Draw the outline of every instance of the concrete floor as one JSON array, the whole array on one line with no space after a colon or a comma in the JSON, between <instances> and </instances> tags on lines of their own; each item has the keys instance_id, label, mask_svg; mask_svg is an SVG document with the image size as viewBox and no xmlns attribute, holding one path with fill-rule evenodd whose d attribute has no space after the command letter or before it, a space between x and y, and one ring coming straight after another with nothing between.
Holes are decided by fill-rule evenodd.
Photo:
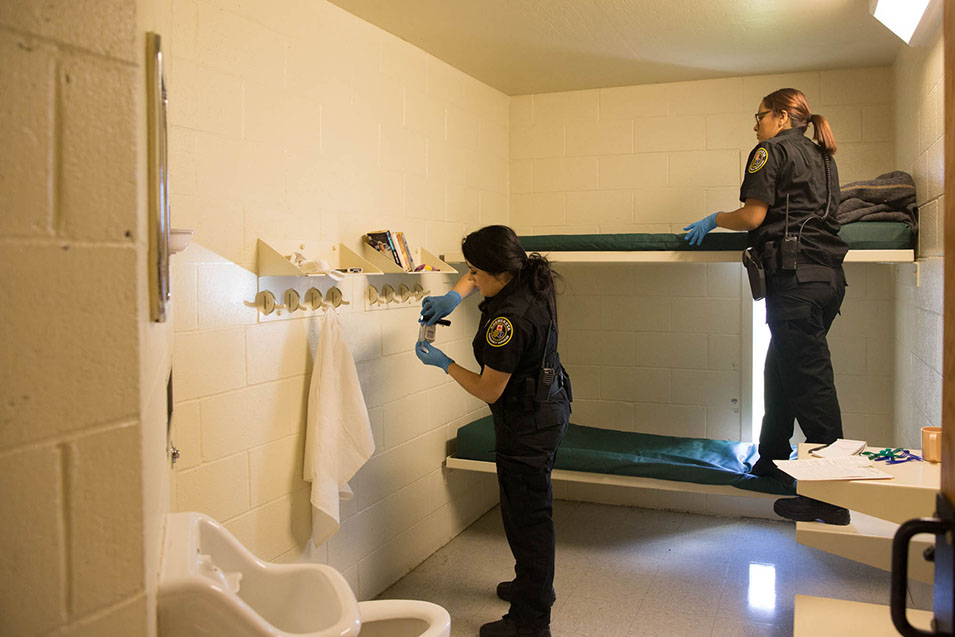
<instances>
[{"instance_id":1,"label":"concrete floor","mask_svg":"<svg viewBox=\"0 0 955 637\"><path fill-rule=\"evenodd\" d=\"M558 598L552 610L552 634L556 637L601 636L779 636L792 634L794 595L802 594L884 604L889 600L889 573L795 543L795 524L765 520L724 518L685 513L557 500L554 511L557 541L555 590ZM499 510L494 508L379 597L421 599L442 605L452 616L452 636L476 636L480 625L501 618L509 606L495 597L496 582L513 578L513 561L504 536ZM932 586L911 581L909 608L931 609Z\"/></svg>"}]
</instances>

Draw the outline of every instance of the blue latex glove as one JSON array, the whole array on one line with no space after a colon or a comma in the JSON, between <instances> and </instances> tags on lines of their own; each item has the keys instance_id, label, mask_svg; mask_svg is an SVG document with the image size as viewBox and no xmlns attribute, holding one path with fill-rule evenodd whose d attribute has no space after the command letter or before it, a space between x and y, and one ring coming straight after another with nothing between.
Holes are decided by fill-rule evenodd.
<instances>
[{"instance_id":1,"label":"blue latex glove","mask_svg":"<svg viewBox=\"0 0 955 637\"><path fill-rule=\"evenodd\" d=\"M421 314L422 322L426 325L434 325L440 319L446 316L452 312L462 300L461 296L457 291L452 290L444 295L436 297L428 296L423 299Z\"/></svg>"},{"instance_id":2,"label":"blue latex glove","mask_svg":"<svg viewBox=\"0 0 955 637\"><path fill-rule=\"evenodd\" d=\"M424 341L417 341L415 347L415 353L421 362L428 365L439 367L447 374L448 368L453 361L432 343Z\"/></svg>"},{"instance_id":3,"label":"blue latex glove","mask_svg":"<svg viewBox=\"0 0 955 637\"><path fill-rule=\"evenodd\" d=\"M690 242L688 243L692 246L701 244L705 235L717 227L716 218L719 211L693 223L688 226L684 227L684 231L688 231L685 238Z\"/></svg>"}]
</instances>

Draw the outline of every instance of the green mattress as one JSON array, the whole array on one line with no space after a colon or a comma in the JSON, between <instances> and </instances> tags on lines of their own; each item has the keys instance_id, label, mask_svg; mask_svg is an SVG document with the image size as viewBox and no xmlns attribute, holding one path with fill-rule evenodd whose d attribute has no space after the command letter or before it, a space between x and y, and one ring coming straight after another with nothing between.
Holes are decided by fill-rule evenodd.
<instances>
[{"instance_id":1,"label":"green mattress","mask_svg":"<svg viewBox=\"0 0 955 637\"><path fill-rule=\"evenodd\" d=\"M792 495L796 492L769 478L754 476L748 473L757 458L757 446L751 443L668 436L601 429L570 424L566 436L557 453L555 469L639 477L713 485L727 485L746 490L778 495ZM456 458L495 462L493 417L488 416L458 428Z\"/></svg>"},{"instance_id":2,"label":"green mattress","mask_svg":"<svg viewBox=\"0 0 955 637\"><path fill-rule=\"evenodd\" d=\"M704 239L701 246L690 246L682 234L655 233L651 234L589 234L521 236L520 240L525 250L554 252L565 251L741 251L746 248L746 232L710 232ZM853 250L874 250L911 249L913 245L913 235L909 225L901 222L854 222L842 226L839 235Z\"/></svg>"}]
</instances>

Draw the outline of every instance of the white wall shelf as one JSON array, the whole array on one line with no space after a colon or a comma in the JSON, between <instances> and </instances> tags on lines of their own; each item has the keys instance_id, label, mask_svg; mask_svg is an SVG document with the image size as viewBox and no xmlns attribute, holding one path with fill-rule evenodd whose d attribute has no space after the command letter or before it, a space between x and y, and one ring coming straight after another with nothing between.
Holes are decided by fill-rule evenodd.
<instances>
[{"instance_id":1,"label":"white wall shelf","mask_svg":"<svg viewBox=\"0 0 955 637\"><path fill-rule=\"evenodd\" d=\"M325 260L330 268L339 270L351 268L361 268L357 274L371 275L382 274L382 269L341 243L331 244L324 242L294 241L267 241L258 238L257 245L257 276L323 276L325 274L306 272L287 257L299 252L309 261Z\"/></svg>"},{"instance_id":2,"label":"white wall shelf","mask_svg":"<svg viewBox=\"0 0 955 637\"><path fill-rule=\"evenodd\" d=\"M397 265L394 260L377 251L366 243L362 243L363 257L383 273L390 274L410 274L417 275L435 273L457 273L455 268L438 256L423 248L413 249L413 258L416 265L426 264L432 267L432 271L408 272Z\"/></svg>"}]
</instances>

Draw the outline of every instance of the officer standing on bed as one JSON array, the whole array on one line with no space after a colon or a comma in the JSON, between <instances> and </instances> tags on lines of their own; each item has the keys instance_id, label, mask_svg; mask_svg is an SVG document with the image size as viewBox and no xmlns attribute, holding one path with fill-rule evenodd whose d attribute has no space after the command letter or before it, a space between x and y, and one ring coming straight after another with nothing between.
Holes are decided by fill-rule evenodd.
<instances>
[{"instance_id":1,"label":"officer standing on bed","mask_svg":"<svg viewBox=\"0 0 955 637\"><path fill-rule=\"evenodd\" d=\"M789 459L795 418L810 443L829 444L842 437L842 423L826 336L843 300L846 286L842 264L848 247L838 236L840 225L836 218L840 194L837 168L831 157L836 151L835 139L825 118L811 112L804 94L796 89L780 89L765 97L757 108L755 129L758 143L749 156L739 198L745 205L732 212L717 212L685 228L690 245L699 245L707 232L718 226L736 230L748 230L748 251L744 255L755 299L766 297L767 322L772 333L764 368L765 412L759 442L759 459L751 472L786 480L772 460ZM779 516L798 521L820 521L842 525L849 524L849 510L801 496L777 500L773 508ZM809 123L813 123L815 143L804 135ZM761 277L765 279L765 290L759 290Z\"/></svg>"},{"instance_id":2,"label":"officer standing on bed","mask_svg":"<svg viewBox=\"0 0 955 637\"><path fill-rule=\"evenodd\" d=\"M463 298L476 291L485 297L479 306L482 318L471 346L482 372L476 374L455 363L431 343L418 341L414 351L423 363L440 367L471 394L489 403L494 422L496 467L500 491L500 506L506 536L515 560L515 579L497 584L497 596L511 604L503 619L481 626L481 637L527 636L550 637L550 609L554 602L555 536L552 515L551 473L557 449L569 424L571 393L569 380L560 363L557 348L555 278L559 278L545 258L535 253L528 257L513 230L505 226L488 226L468 235L461 244L469 272L445 296L424 298L422 305L422 321L431 326L451 312Z\"/></svg>"}]
</instances>

